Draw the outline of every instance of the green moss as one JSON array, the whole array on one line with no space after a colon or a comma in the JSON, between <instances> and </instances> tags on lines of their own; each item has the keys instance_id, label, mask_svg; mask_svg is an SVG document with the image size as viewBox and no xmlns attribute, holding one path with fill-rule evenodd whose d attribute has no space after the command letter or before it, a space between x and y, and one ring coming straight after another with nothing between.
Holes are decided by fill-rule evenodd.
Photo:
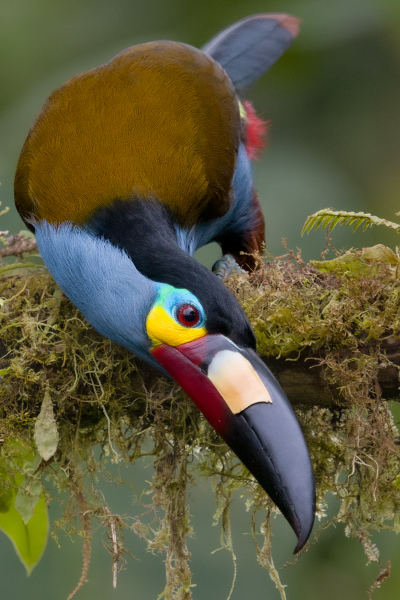
<instances>
[{"instance_id":1,"label":"green moss","mask_svg":"<svg viewBox=\"0 0 400 600\"><path fill-rule=\"evenodd\" d=\"M0 364L0 412L1 470L12 473L15 447L10 441L17 439L26 448L34 448L33 430L45 393L51 398L60 438L55 456L39 465L43 483L69 495L63 519L56 525L84 536L83 572L87 570L90 541L88 518L98 520L112 535L110 550L115 565L123 554L123 531L128 527L147 541L149 551L165 553L166 585L162 598L188 600L192 597L188 542L192 532L187 506L186 491L191 482L202 476L214 478L217 504L216 519L220 522L224 546L234 555L230 534L229 511L232 495L238 490L245 495L257 544L259 562L268 570L284 599L285 593L272 559L270 515L277 509L201 416L182 391L126 351L98 335L60 291L44 268L22 268L5 270L0 278L0 347L4 349ZM291 255L258 267L254 274L233 276L228 285L244 307L255 330L261 355L292 359L311 354L323 366L326 383L341 391L341 407L295 407L310 449L318 491L318 516L323 519L328 491L340 498L340 509L334 521L344 522L346 535L360 539L369 560L379 561L379 553L372 541L373 532L382 529L399 530L397 511L400 499L398 433L389 408L380 396L377 375L381 362L388 361L380 347L382 337L399 333L399 286L396 280L387 281L380 276L358 278L323 274L303 263L300 257ZM97 489L97 476L109 477L107 464L133 461L151 454L154 458L153 482L146 494L147 510L159 516L150 524L137 516L135 521L112 514ZM261 531L256 531L254 515L261 510L264 516ZM1 477L7 494L7 477Z\"/></svg>"}]
</instances>

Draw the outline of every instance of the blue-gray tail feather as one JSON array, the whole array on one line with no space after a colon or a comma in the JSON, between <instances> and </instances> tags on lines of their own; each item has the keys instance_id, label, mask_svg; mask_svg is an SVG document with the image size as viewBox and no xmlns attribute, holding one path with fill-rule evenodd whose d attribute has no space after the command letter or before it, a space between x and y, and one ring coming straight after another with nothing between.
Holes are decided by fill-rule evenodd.
<instances>
[{"instance_id":1,"label":"blue-gray tail feather","mask_svg":"<svg viewBox=\"0 0 400 600\"><path fill-rule=\"evenodd\" d=\"M240 91L248 87L273 65L290 45L296 36L298 29L298 20L287 15L262 14L246 18L226 29L209 41L202 49L206 53L216 60L227 72L237 90Z\"/></svg>"}]
</instances>

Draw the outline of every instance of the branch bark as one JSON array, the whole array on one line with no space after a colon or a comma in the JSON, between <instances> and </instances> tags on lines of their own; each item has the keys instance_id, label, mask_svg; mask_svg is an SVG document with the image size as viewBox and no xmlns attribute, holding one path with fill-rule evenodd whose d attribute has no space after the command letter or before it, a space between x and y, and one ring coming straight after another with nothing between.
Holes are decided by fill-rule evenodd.
<instances>
[{"instance_id":1,"label":"branch bark","mask_svg":"<svg viewBox=\"0 0 400 600\"><path fill-rule=\"evenodd\" d=\"M320 364L325 358L324 354L313 355L310 351L307 356L302 356L296 360L288 360L284 358L263 358L280 383L292 403L306 405L332 407L343 404L343 397L339 390L337 383L331 384L327 383L326 368ZM377 372L382 399L389 400L400 401L399 381L400 363L400 340L389 335L379 341L380 349L387 360L381 362ZM354 353L343 349L340 353L343 361L348 361ZM370 346L360 343L359 351L367 355L370 351Z\"/></svg>"}]
</instances>

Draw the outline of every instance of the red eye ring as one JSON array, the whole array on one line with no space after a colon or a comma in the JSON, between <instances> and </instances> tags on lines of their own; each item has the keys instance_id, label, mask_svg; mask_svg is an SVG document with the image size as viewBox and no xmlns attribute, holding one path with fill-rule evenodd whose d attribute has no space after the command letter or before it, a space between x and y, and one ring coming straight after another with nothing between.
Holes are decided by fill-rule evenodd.
<instances>
[{"instance_id":1,"label":"red eye ring","mask_svg":"<svg viewBox=\"0 0 400 600\"><path fill-rule=\"evenodd\" d=\"M200 319L200 314L198 309L194 306L190 304L182 304L177 308L176 312L176 316L179 323L185 327L194 327L199 323Z\"/></svg>"}]
</instances>

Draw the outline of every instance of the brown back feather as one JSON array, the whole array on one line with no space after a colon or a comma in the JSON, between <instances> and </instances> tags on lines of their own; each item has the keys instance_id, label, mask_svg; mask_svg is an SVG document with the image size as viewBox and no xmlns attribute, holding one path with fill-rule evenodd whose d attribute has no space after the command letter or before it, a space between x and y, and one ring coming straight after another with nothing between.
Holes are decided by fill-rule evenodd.
<instances>
[{"instance_id":1,"label":"brown back feather","mask_svg":"<svg viewBox=\"0 0 400 600\"><path fill-rule=\"evenodd\" d=\"M15 195L17 207L23 218L36 218L58 223L65 221L82 224L99 208L117 199L156 198L171 208L182 225L192 226L197 220L219 217L227 211L231 202L230 188L235 166L240 130L240 117L233 87L225 72L214 60L195 48L177 42L152 42L127 49L107 64L73 78L51 95L29 133L20 158L15 179Z\"/></svg>"}]
</instances>

